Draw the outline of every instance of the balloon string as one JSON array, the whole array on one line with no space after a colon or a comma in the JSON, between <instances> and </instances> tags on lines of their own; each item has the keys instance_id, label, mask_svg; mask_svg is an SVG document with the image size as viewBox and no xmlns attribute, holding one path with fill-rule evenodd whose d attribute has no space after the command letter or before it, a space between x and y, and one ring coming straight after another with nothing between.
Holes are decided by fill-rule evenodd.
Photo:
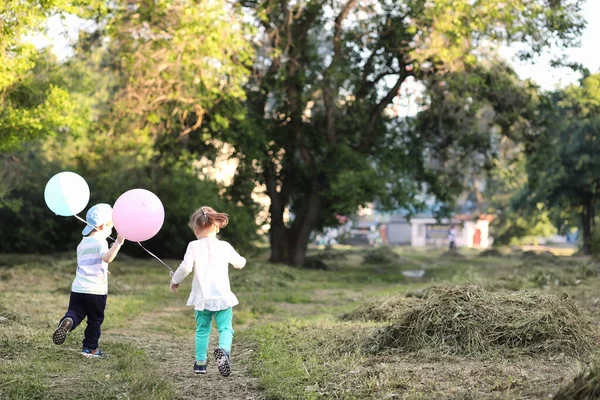
<instances>
[{"instance_id":1,"label":"balloon string","mask_svg":"<svg viewBox=\"0 0 600 400\"><path fill-rule=\"evenodd\" d=\"M98 230L97 227L91 224L77 215L73 215L73 216L83 222L87 225L93 228L94 230ZM115 239L110 236L107 237L115 242L117 240Z\"/></svg>"},{"instance_id":2,"label":"balloon string","mask_svg":"<svg viewBox=\"0 0 600 400\"><path fill-rule=\"evenodd\" d=\"M154 254L148 250L139 242L136 243L149 254L170 270L170 276L173 276L174 272L171 267L170 267ZM75 214L74 217L78 219L88 225L97 230L97 227L89 223L85 220ZM116 242L116 239L115 239L110 236L107 237Z\"/></svg>"},{"instance_id":3,"label":"balloon string","mask_svg":"<svg viewBox=\"0 0 600 400\"><path fill-rule=\"evenodd\" d=\"M173 276L174 272L170 266L169 266L165 263L158 257L148 250L139 242L136 243L149 254L170 270L170 275Z\"/></svg>"}]
</instances>

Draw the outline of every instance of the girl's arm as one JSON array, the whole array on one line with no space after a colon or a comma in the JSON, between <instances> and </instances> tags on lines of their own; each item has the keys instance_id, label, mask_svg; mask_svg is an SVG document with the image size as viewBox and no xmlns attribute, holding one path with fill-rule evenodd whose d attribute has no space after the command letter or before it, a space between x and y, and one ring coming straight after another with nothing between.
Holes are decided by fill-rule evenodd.
<instances>
[{"instance_id":1,"label":"girl's arm","mask_svg":"<svg viewBox=\"0 0 600 400\"><path fill-rule=\"evenodd\" d=\"M170 287L172 292L176 292L180 284L183 280L188 275L192 272L194 265L194 257L192 248L190 243L187 248L183 261L173 275L170 283Z\"/></svg>"},{"instance_id":2,"label":"girl's arm","mask_svg":"<svg viewBox=\"0 0 600 400\"><path fill-rule=\"evenodd\" d=\"M228 262L234 266L234 268L239 269L243 269L246 264L246 259L238 254L232 246L230 244L230 249Z\"/></svg>"}]
</instances>

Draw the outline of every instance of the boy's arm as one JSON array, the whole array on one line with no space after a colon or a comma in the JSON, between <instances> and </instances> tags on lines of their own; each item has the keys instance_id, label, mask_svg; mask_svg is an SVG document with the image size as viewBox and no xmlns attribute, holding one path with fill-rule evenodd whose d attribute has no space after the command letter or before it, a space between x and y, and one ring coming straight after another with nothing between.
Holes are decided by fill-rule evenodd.
<instances>
[{"instance_id":1,"label":"boy's arm","mask_svg":"<svg viewBox=\"0 0 600 400\"><path fill-rule=\"evenodd\" d=\"M194 265L194 257L192 247L191 245L188 245L183 261L173 275L171 280L171 284L175 285L179 285L183 280L188 275L192 272Z\"/></svg>"},{"instance_id":2,"label":"boy's arm","mask_svg":"<svg viewBox=\"0 0 600 400\"><path fill-rule=\"evenodd\" d=\"M234 268L239 269L243 269L246 264L246 259L238 254L232 246L230 244L230 252L228 262L234 266Z\"/></svg>"},{"instance_id":3,"label":"boy's arm","mask_svg":"<svg viewBox=\"0 0 600 400\"><path fill-rule=\"evenodd\" d=\"M117 235L117 239L111 248L103 254L102 259L103 261L107 263L111 263L115 258L125 240L121 235Z\"/></svg>"}]
</instances>

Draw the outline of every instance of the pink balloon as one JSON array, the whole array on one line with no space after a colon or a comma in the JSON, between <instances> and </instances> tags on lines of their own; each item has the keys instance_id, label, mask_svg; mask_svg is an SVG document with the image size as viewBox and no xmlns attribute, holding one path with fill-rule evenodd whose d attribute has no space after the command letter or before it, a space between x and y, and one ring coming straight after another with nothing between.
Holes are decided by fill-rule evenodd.
<instances>
[{"instance_id":1,"label":"pink balloon","mask_svg":"<svg viewBox=\"0 0 600 400\"><path fill-rule=\"evenodd\" d=\"M113 222L116 230L127 240L137 242L145 241L155 236L160 230L163 224L165 215L163 206L159 198L153 193L144 189L132 189L122 194L115 203L113 209Z\"/></svg>"}]
</instances>

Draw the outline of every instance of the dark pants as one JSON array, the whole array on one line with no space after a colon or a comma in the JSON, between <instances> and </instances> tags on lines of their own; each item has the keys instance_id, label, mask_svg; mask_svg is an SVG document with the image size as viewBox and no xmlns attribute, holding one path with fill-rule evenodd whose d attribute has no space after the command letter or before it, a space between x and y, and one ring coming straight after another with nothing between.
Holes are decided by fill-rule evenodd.
<instances>
[{"instance_id":1,"label":"dark pants","mask_svg":"<svg viewBox=\"0 0 600 400\"><path fill-rule=\"evenodd\" d=\"M74 323L70 331L74 330L87 316L87 326L84 333L83 347L92 350L98 349L98 341L101 335L101 325L104 319L104 313L107 299L107 295L100 295L71 292L67 314L61 320L68 317L72 319Z\"/></svg>"}]
</instances>

